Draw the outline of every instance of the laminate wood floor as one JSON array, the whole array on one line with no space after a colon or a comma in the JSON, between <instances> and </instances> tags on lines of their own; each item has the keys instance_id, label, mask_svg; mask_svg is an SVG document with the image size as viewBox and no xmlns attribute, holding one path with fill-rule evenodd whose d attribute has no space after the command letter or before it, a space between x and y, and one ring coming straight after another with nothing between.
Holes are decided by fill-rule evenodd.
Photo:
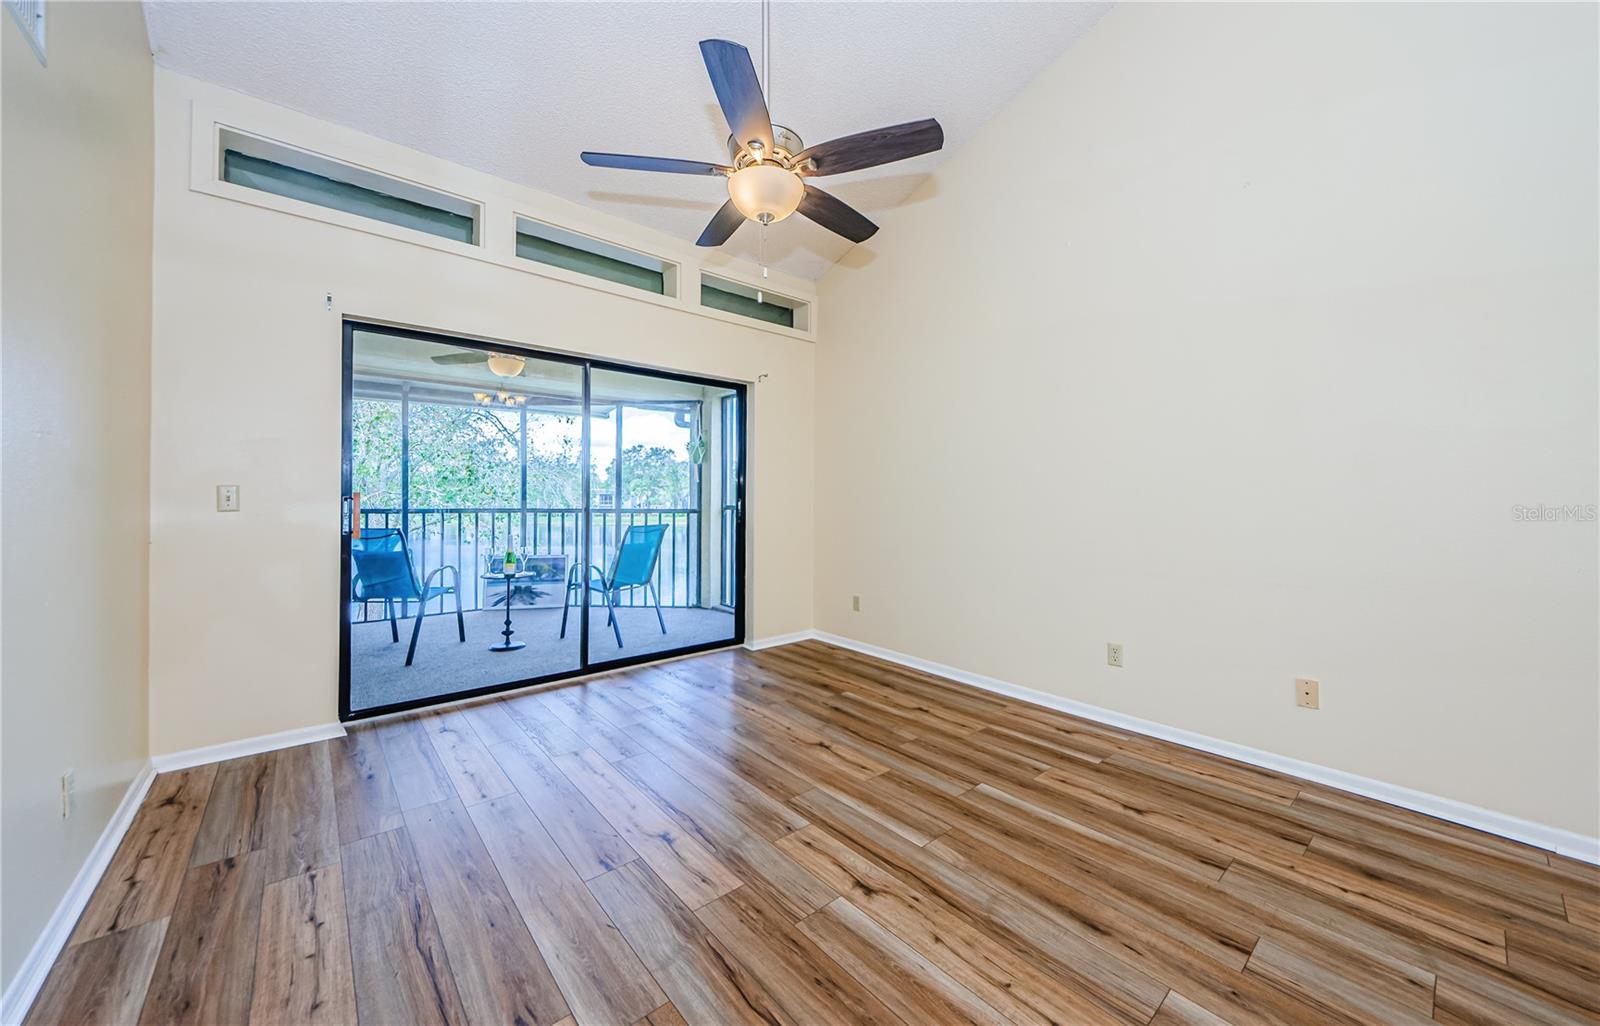
<instances>
[{"instance_id":1,"label":"laminate wood floor","mask_svg":"<svg viewBox=\"0 0 1600 1026\"><path fill-rule=\"evenodd\" d=\"M737 649L609 675L569 686L352 729L348 737L159 776L28 1016L31 1023L369 1024L818 1026L823 1023L1057 1025L1600 1023L1600 868L1309 783L986 693L810 641L753 654Z\"/></svg>"}]
</instances>

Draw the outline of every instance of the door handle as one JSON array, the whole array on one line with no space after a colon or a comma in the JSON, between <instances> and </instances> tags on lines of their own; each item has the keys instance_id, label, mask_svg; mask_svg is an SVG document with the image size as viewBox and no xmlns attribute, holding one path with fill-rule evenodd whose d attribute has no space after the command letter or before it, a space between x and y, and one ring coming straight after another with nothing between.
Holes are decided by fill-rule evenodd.
<instances>
[{"instance_id":1,"label":"door handle","mask_svg":"<svg viewBox=\"0 0 1600 1026\"><path fill-rule=\"evenodd\" d=\"M341 529L343 535L354 538L360 538L360 492L355 492L342 498Z\"/></svg>"}]
</instances>

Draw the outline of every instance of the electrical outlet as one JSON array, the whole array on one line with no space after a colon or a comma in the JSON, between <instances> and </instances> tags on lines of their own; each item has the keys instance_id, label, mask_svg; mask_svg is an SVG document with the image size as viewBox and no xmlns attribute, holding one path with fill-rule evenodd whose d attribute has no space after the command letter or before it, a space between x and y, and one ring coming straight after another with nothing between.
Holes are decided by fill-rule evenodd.
<instances>
[{"instance_id":1,"label":"electrical outlet","mask_svg":"<svg viewBox=\"0 0 1600 1026\"><path fill-rule=\"evenodd\" d=\"M1107 665L1114 667L1122 667L1124 658L1123 645L1119 643L1107 643L1106 650Z\"/></svg>"},{"instance_id":2,"label":"electrical outlet","mask_svg":"<svg viewBox=\"0 0 1600 1026\"><path fill-rule=\"evenodd\" d=\"M853 595L851 604L853 612L859 612L861 607L860 602L860 595Z\"/></svg>"},{"instance_id":3,"label":"electrical outlet","mask_svg":"<svg viewBox=\"0 0 1600 1026\"><path fill-rule=\"evenodd\" d=\"M239 485L218 485L216 491L216 507L218 512L232 512L239 511L240 507Z\"/></svg>"},{"instance_id":4,"label":"electrical outlet","mask_svg":"<svg viewBox=\"0 0 1600 1026\"><path fill-rule=\"evenodd\" d=\"M1295 680L1296 694L1296 702L1299 706L1312 709L1319 709L1319 683L1316 679L1298 678Z\"/></svg>"},{"instance_id":5,"label":"electrical outlet","mask_svg":"<svg viewBox=\"0 0 1600 1026\"><path fill-rule=\"evenodd\" d=\"M61 791L62 819L70 818L73 808L75 781L75 770L69 769L61 776Z\"/></svg>"}]
</instances>

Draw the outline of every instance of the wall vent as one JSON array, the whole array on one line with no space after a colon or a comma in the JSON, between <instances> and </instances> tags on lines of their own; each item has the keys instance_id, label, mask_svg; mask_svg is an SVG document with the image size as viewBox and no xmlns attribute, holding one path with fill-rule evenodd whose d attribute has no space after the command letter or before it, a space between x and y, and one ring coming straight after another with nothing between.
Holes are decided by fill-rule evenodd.
<instances>
[{"instance_id":1,"label":"wall vent","mask_svg":"<svg viewBox=\"0 0 1600 1026\"><path fill-rule=\"evenodd\" d=\"M5 0L5 6L19 26L42 65L46 63L46 0Z\"/></svg>"}]
</instances>

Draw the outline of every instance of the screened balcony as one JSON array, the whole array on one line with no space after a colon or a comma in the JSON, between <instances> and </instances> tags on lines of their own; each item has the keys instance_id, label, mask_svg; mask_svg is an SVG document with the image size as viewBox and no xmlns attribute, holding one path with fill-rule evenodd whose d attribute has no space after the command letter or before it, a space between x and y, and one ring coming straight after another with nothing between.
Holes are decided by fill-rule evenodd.
<instances>
[{"instance_id":1,"label":"screened balcony","mask_svg":"<svg viewBox=\"0 0 1600 1026\"><path fill-rule=\"evenodd\" d=\"M581 393L568 382L539 382L526 368L512 387L501 389L459 350L386 351L380 337L356 364L351 390L351 478L362 539L401 529L415 581L458 586L466 642L459 641L455 593L429 594L417 628L418 602L364 598L354 565L350 601L350 667L353 707L376 706L571 671L574 667L732 639L737 591L737 399L727 389L597 372L586 419ZM660 527L647 586L601 590L629 530ZM510 652L489 649L504 633L509 606L514 641L526 647ZM590 603L587 653L579 653L585 581ZM508 552L520 571L510 582L502 574ZM410 663L405 662L413 630L418 641Z\"/></svg>"}]
</instances>

